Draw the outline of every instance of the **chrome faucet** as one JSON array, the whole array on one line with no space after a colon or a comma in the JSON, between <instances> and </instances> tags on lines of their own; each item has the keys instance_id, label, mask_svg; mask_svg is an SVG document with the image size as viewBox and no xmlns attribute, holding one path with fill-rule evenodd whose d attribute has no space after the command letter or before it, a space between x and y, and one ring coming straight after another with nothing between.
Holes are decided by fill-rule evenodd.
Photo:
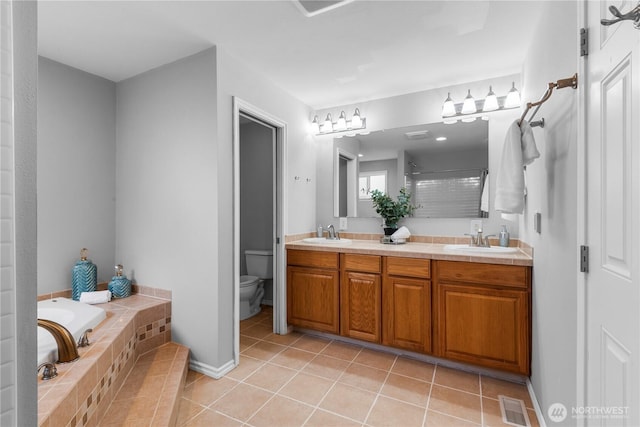
<instances>
[{"instance_id":1,"label":"chrome faucet","mask_svg":"<svg viewBox=\"0 0 640 427\"><path fill-rule=\"evenodd\" d=\"M495 235L491 235L483 236L483 234L482 230L478 230L476 234L476 235L465 233L465 235L470 237L470 241L469 246L474 247L490 247L489 237L495 237Z\"/></svg>"},{"instance_id":2,"label":"chrome faucet","mask_svg":"<svg viewBox=\"0 0 640 427\"><path fill-rule=\"evenodd\" d=\"M71 362L79 358L76 342L72 334L62 325L53 321L45 319L37 319L37 325L45 329L52 334L56 342L58 350L58 361L55 363L64 363Z\"/></svg>"},{"instance_id":3,"label":"chrome faucet","mask_svg":"<svg viewBox=\"0 0 640 427\"><path fill-rule=\"evenodd\" d=\"M335 231L335 228L332 223L327 227L328 235L327 239L332 240L338 240L340 239L339 235L340 234Z\"/></svg>"}]
</instances>

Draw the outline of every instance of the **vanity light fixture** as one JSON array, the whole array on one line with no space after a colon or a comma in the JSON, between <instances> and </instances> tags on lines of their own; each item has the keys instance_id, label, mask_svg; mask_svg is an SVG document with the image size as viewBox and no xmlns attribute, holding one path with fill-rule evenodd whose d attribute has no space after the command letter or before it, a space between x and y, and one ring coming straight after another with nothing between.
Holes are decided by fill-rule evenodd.
<instances>
[{"instance_id":1,"label":"vanity light fixture","mask_svg":"<svg viewBox=\"0 0 640 427\"><path fill-rule=\"evenodd\" d=\"M443 123L448 124L456 123L459 119L464 122L472 122L478 118L478 114L483 113L500 110L518 108L520 107L520 96L518 91L515 87L515 82L512 82L512 87L506 96L497 97L490 85L489 91L485 99L475 100L471 94L469 89L466 97L463 103L454 104L449 92L448 95L442 106L442 111ZM484 120L488 119L484 114L481 118Z\"/></svg>"},{"instance_id":2,"label":"vanity light fixture","mask_svg":"<svg viewBox=\"0 0 640 427\"><path fill-rule=\"evenodd\" d=\"M355 131L357 130L366 129L366 119L361 117L359 109L356 108L351 120L347 120L345 110L341 111L340 115L337 121L333 123L331 113L327 114L326 118L321 126L318 121L318 117L316 115L311 123L311 132L315 134L320 135L341 132L348 132L346 136L355 136ZM363 134L361 131L357 133Z\"/></svg>"}]
</instances>

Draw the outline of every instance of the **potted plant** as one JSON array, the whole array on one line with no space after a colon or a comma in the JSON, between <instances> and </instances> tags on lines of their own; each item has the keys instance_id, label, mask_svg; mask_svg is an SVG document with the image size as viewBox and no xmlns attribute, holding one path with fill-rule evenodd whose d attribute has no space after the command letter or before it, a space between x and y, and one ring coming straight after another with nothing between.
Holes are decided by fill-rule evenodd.
<instances>
[{"instance_id":1,"label":"potted plant","mask_svg":"<svg viewBox=\"0 0 640 427\"><path fill-rule=\"evenodd\" d=\"M385 235L392 235L398 227L398 222L403 218L412 214L417 207L411 204L411 195L405 188L401 188L396 202L386 194L378 190L372 190L370 194L376 212L384 219Z\"/></svg>"}]
</instances>

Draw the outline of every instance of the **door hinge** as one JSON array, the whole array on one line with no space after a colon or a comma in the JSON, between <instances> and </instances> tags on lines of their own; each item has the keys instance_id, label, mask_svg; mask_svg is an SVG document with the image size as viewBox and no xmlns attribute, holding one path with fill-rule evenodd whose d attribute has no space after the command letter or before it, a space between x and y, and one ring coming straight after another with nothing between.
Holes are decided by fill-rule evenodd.
<instances>
[{"instance_id":1,"label":"door hinge","mask_svg":"<svg viewBox=\"0 0 640 427\"><path fill-rule=\"evenodd\" d=\"M280 238L278 237L276 237L276 244L280 244Z\"/></svg>"},{"instance_id":2,"label":"door hinge","mask_svg":"<svg viewBox=\"0 0 640 427\"><path fill-rule=\"evenodd\" d=\"M581 245L580 248L580 272L588 273L589 271L589 247L585 245Z\"/></svg>"},{"instance_id":3,"label":"door hinge","mask_svg":"<svg viewBox=\"0 0 640 427\"><path fill-rule=\"evenodd\" d=\"M580 56L587 56L588 54L588 30L585 28L581 28L580 31Z\"/></svg>"}]
</instances>

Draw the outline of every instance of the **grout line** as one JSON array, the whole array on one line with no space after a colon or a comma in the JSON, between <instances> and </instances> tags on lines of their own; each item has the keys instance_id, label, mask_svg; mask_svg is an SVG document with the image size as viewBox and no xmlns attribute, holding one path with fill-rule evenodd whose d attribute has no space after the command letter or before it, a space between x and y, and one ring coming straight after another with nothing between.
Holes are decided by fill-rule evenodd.
<instances>
[{"instance_id":1,"label":"grout line","mask_svg":"<svg viewBox=\"0 0 640 427\"><path fill-rule=\"evenodd\" d=\"M391 365L387 371L387 373L385 377L385 379L379 389L368 411L363 424L366 424L369 419L370 415L380 396L382 390L386 384L393 368L397 362L398 356L396 355Z\"/></svg>"},{"instance_id":2,"label":"grout line","mask_svg":"<svg viewBox=\"0 0 640 427\"><path fill-rule=\"evenodd\" d=\"M482 385L482 377L480 374L478 377L479 386L480 400L480 405L481 425L485 427L484 412L483 402Z\"/></svg>"}]
</instances>

